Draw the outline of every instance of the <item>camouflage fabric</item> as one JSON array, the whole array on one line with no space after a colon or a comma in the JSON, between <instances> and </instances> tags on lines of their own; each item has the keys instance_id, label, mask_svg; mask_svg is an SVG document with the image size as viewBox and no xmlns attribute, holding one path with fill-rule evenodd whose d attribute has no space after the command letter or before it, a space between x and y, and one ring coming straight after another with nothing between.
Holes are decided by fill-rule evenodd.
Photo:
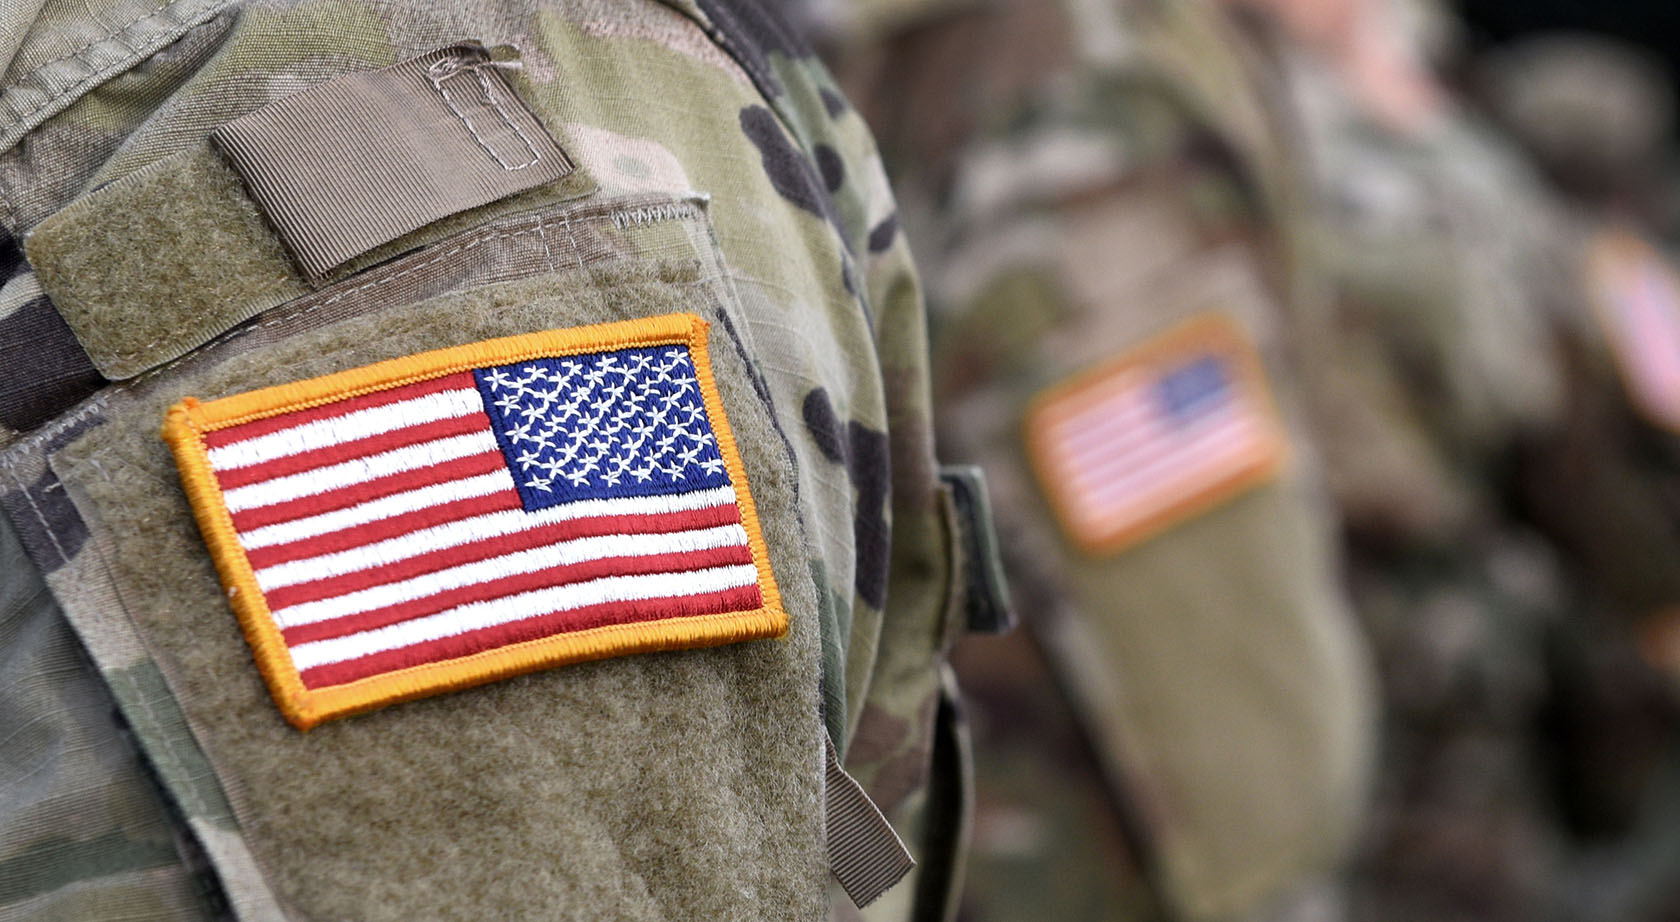
<instances>
[{"instance_id":1,"label":"camouflage fabric","mask_svg":"<svg viewBox=\"0 0 1680 922\"><path fill-rule=\"evenodd\" d=\"M1593 548L1578 533L1593 526L1604 536L1634 522L1610 477L1587 478L1559 461L1565 443L1577 459L1611 456L1605 440L1582 441L1586 411L1569 345L1589 308L1566 223L1527 167L1498 139L1443 99L1403 120L1363 95L1333 53L1263 21L1299 119L1313 179L1319 258L1336 287L1335 320L1309 348L1309 392L1349 535L1351 588L1379 655L1388 716L1375 810L1350 903L1355 919L1659 918L1663 902L1648 888L1668 846L1646 833L1638 814L1661 803L1662 754L1677 727L1672 709L1615 613L1615 580L1580 551ZM1661 561L1667 538L1638 548Z\"/></svg>"},{"instance_id":2,"label":"camouflage fabric","mask_svg":"<svg viewBox=\"0 0 1680 922\"><path fill-rule=\"evenodd\" d=\"M998 920L1040 914L1062 918L1287 918L1323 903L1360 820L1374 721L1367 654L1339 588L1333 534L1314 449L1299 425L1291 350L1296 323L1314 323L1318 290L1299 252L1287 139L1236 37L1206 6L1171 3L982 4L962 15L924 20L869 47L838 41L836 70L876 129L932 292L936 393L942 449L988 469L1023 623L1036 640L991 642L972 651L979 796L966 917ZM1257 343L1290 435L1290 462L1278 477L1113 553L1088 553L1058 527L1023 446L1023 420L1035 397L1190 318L1221 317ZM1093 813L1091 778L1103 778L1110 809Z\"/></svg>"},{"instance_id":3,"label":"camouflage fabric","mask_svg":"<svg viewBox=\"0 0 1680 922\"><path fill-rule=\"evenodd\" d=\"M110 2L25 4L0 16L5 134L0 134L0 335L9 377L32 348L39 365L3 399L4 622L0 640L0 732L7 744L0 805L0 918L446 919L451 918L813 918L827 911L820 815L824 730L877 802L907 831L925 870L888 906L939 918L960 848L945 824L916 820L946 790L961 811L961 732L938 664L957 633L951 509L933 459L922 296L869 133L824 71L778 19L750 2L461 4ZM185 393L226 394L473 339L663 310L701 310L713 322L720 372L794 625L787 640L573 666L366 715L297 736L266 701L156 432L163 407ZM337 75L377 68L466 38L520 60L511 84L579 168L572 177L416 231L312 290L290 266L263 261L268 229L201 204L242 201L205 143L210 128ZM250 299L255 318L133 374L67 339L37 265L86 258L134 280L94 310L179 309L166 292L175 268L146 262L178 240L196 240L203 264L225 267L217 298ZM241 267L279 265L280 281Z\"/></svg>"}]
</instances>

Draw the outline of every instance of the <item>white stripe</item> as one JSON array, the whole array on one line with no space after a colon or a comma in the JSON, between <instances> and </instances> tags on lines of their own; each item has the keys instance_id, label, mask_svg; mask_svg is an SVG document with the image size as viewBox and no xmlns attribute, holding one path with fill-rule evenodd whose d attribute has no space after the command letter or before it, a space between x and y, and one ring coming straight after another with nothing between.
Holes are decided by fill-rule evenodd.
<instances>
[{"instance_id":1,"label":"white stripe","mask_svg":"<svg viewBox=\"0 0 1680 922\"><path fill-rule=\"evenodd\" d=\"M442 524L347 550L279 564L256 571L257 584L264 591L324 579L384 565L432 551L488 539L573 519L609 515L651 515L708 508L734 503L736 494L729 485L689 493L576 501L531 512L522 509L502 511Z\"/></svg>"},{"instance_id":2,"label":"white stripe","mask_svg":"<svg viewBox=\"0 0 1680 922\"><path fill-rule=\"evenodd\" d=\"M1152 419L1178 419L1181 427L1187 417L1207 415L1223 407L1238 404L1239 395L1228 390L1202 396L1173 412L1162 407L1159 400L1144 393L1140 389L1124 395L1118 395L1100 406L1091 408L1058 424L1055 434L1062 442L1082 452L1098 448L1115 433Z\"/></svg>"},{"instance_id":3,"label":"white stripe","mask_svg":"<svg viewBox=\"0 0 1680 922\"><path fill-rule=\"evenodd\" d=\"M294 664L299 671L548 614L597 604L673 597L733 589L755 584L759 575L753 565L734 565L686 572L607 577L591 581L548 588L488 601L471 603L438 614L347 636L301 644L290 649Z\"/></svg>"},{"instance_id":4,"label":"white stripe","mask_svg":"<svg viewBox=\"0 0 1680 922\"><path fill-rule=\"evenodd\" d=\"M1086 518L1097 520L1113 517L1128 509L1139 508L1149 510L1167 504L1204 486L1196 481L1221 468L1226 468L1242 452L1253 446L1255 434L1251 426L1241 425L1215 445L1205 446L1201 452L1191 458L1175 457L1156 462L1148 468L1115 480L1100 489L1082 494L1082 507ZM1177 465L1163 475L1160 469L1170 463Z\"/></svg>"},{"instance_id":5,"label":"white stripe","mask_svg":"<svg viewBox=\"0 0 1680 922\"><path fill-rule=\"evenodd\" d=\"M1105 429L1135 425L1143 418L1160 414L1146 395L1137 388L1123 394L1117 394L1102 403L1057 421L1050 432L1058 441L1073 445L1085 444Z\"/></svg>"},{"instance_id":6,"label":"white stripe","mask_svg":"<svg viewBox=\"0 0 1680 922\"><path fill-rule=\"evenodd\" d=\"M574 539L437 571L403 581L370 587L340 596L290 606L271 613L282 629L356 614L518 574L606 558L666 555L748 545L747 533L740 524L661 534L609 535Z\"/></svg>"},{"instance_id":7,"label":"white stripe","mask_svg":"<svg viewBox=\"0 0 1680 922\"><path fill-rule=\"evenodd\" d=\"M1249 445L1256 436L1256 426L1248 419L1239 417L1223 421L1219 426L1198 434L1194 441L1174 446L1108 478L1085 481L1085 498L1092 501L1104 501L1116 495L1147 492L1154 486L1195 478L1214 460L1223 458Z\"/></svg>"},{"instance_id":8,"label":"white stripe","mask_svg":"<svg viewBox=\"0 0 1680 922\"><path fill-rule=\"evenodd\" d=\"M215 470L230 470L413 426L483 411L483 400L476 389L454 389L351 412L341 416L315 420L284 429L224 444L207 452L210 462Z\"/></svg>"},{"instance_id":9,"label":"white stripe","mask_svg":"<svg viewBox=\"0 0 1680 922\"><path fill-rule=\"evenodd\" d=\"M1231 403L1186 424L1154 423L1141 424L1125 433L1116 433L1106 446L1084 448L1067 456L1070 472L1088 486L1096 486L1139 469L1155 465L1163 455L1181 454L1190 450L1212 431L1247 420L1242 408Z\"/></svg>"},{"instance_id":10,"label":"white stripe","mask_svg":"<svg viewBox=\"0 0 1680 922\"><path fill-rule=\"evenodd\" d=\"M430 485L307 517L260 527L238 535L240 544L248 550L289 543L462 499L472 498L500 491L514 492L515 484L509 471L504 468L489 473Z\"/></svg>"},{"instance_id":11,"label":"white stripe","mask_svg":"<svg viewBox=\"0 0 1680 922\"><path fill-rule=\"evenodd\" d=\"M270 505L373 480L383 476L479 454L501 451L492 433L487 430L407 446L382 453L255 483L225 491L223 496L230 511L237 512Z\"/></svg>"}]
</instances>

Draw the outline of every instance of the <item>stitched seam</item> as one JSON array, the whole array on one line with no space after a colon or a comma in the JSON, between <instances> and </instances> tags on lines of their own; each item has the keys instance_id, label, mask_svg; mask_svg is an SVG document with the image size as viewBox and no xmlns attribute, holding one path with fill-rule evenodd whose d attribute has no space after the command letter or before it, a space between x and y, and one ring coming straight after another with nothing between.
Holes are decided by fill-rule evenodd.
<instances>
[{"instance_id":1,"label":"stitched seam","mask_svg":"<svg viewBox=\"0 0 1680 922\"><path fill-rule=\"evenodd\" d=\"M440 80L434 80L433 84L452 112L473 137L476 143L506 171L512 172L528 168L541 160L541 155L531 140L504 109L488 77L476 68L467 68L477 75L486 101L500 116L503 122L517 134L530 152L532 159L518 165L510 165L485 139L458 105Z\"/></svg>"},{"instance_id":2,"label":"stitched seam","mask_svg":"<svg viewBox=\"0 0 1680 922\"><path fill-rule=\"evenodd\" d=\"M494 234L477 238L426 261L337 294L325 301L319 302L288 316L264 322L261 327L270 327L302 315L334 304L346 297L383 284L428 267L439 261L493 240L527 235L535 232L540 234L540 221L537 228ZM117 359L134 359L170 338L160 337L151 342L124 353L115 354ZM203 311L187 321L187 326L195 325L211 317L213 312ZM278 285L292 280L292 277L280 277L273 283ZM208 341L205 345L220 341L221 337Z\"/></svg>"},{"instance_id":3,"label":"stitched seam","mask_svg":"<svg viewBox=\"0 0 1680 922\"><path fill-rule=\"evenodd\" d=\"M697 215L695 207L685 202L636 208L628 212L613 212L610 216L619 229L626 229L631 224L642 226L660 221L685 219ZM395 278L428 266L437 261L492 240L525 235L534 232L541 236L550 271L556 269L545 233L546 219L537 218L535 228L476 238L423 264L407 268L388 278ZM164 342L170 336L159 336L148 343L113 355L119 361L134 360ZM573 234L569 217L561 216L578 269L584 268L580 249ZM339 294L329 300L305 309L306 313L329 305L346 296L383 283L385 278ZM195 326L214 315L206 309L183 322L186 327ZM293 276L278 276L267 284L276 288L294 280ZM80 305L80 298L61 299L61 305ZM262 324L268 326L296 316L292 316ZM202 344L207 345L219 341L219 337Z\"/></svg>"},{"instance_id":4,"label":"stitched seam","mask_svg":"<svg viewBox=\"0 0 1680 922\"><path fill-rule=\"evenodd\" d=\"M34 497L18 476L15 471L8 466L7 472L13 482L29 504L32 511L50 540L59 556L61 563L69 563L69 558L58 537L41 510Z\"/></svg>"},{"instance_id":5,"label":"stitched seam","mask_svg":"<svg viewBox=\"0 0 1680 922\"><path fill-rule=\"evenodd\" d=\"M561 215L562 226L565 230L573 255L577 269L582 270L585 268L582 258L580 249L577 244L569 216Z\"/></svg>"},{"instance_id":6,"label":"stitched seam","mask_svg":"<svg viewBox=\"0 0 1680 922\"><path fill-rule=\"evenodd\" d=\"M205 350L248 335L258 330L285 324L335 303L344 298L430 266L439 261L492 240L528 235L534 232L541 234L544 221L539 219L534 228L491 234L468 241L430 260L338 294L326 301L294 310L282 316L251 326L228 330L166 363L146 371L125 382L113 383L111 387L68 416L8 446L8 455L15 448L18 453L0 460L0 468L16 479L14 467L25 446L36 446L104 407L113 394L125 393L189 360ZM567 218L562 217L580 269L585 269ZM709 275L693 284L702 284L714 276ZM194 322L204 319L205 314L195 318Z\"/></svg>"},{"instance_id":7,"label":"stitched seam","mask_svg":"<svg viewBox=\"0 0 1680 922\"><path fill-rule=\"evenodd\" d=\"M43 63L24 75L8 89L19 89L25 81L29 80L47 68L72 58L78 57L97 45L116 38L122 33L145 20L155 17L170 7L176 0L165 0L161 4L134 19L64 55ZM18 124L26 121L36 113L57 101L62 94L53 94L47 99L16 117ZM131 51L135 49L125 41L121 43ZM72 87L85 83L86 78Z\"/></svg>"},{"instance_id":8,"label":"stitched seam","mask_svg":"<svg viewBox=\"0 0 1680 922\"><path fill-rule=\"evenodd\" d=\"M696 216L698 211L691 203L668 203L641 207L627 211L612 213L612 220L621 231L632 226L640 227L671 220L680 220Z\"/></svg>"},{"instance_id":9,"label":"stitched seam","mask_svg":"<svg viewBox=\"0 0 1680 922\"><path fill-rule=\"evenodd\" d=\"M545 256L546 265L549 272L555 271L555 266L554 259L545 230L545 221L539 218L537 225L537 229L540 240Z\"/></svg>"},{"instance_id":10,"label":"stitched seam","mask_svg":"<svg viewBox=\"0 0 1680 922\"><path fill-rule=\"evenodd\" d=\"M4 470L12 479L17 480L16 469L21 459L23 446L27 446L32 449L45 441L55 438L64 431L103 407L108 402L109 394L102 392L85 405L68 416L51 424L8 446L7 452L10 456L0 461L0 470Z\"/></svg>"}]
</instances>

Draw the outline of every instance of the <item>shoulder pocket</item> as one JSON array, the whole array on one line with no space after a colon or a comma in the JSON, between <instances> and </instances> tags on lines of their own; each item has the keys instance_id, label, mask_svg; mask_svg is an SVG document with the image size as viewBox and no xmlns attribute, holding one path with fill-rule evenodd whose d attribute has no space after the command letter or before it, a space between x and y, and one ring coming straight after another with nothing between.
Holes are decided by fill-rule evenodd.
<instances>
[{"instance_id":1,"label":"shoulder pocket","mask_svg":"<svg viewBox=\"0 0 1680 922\"><path fill-rule=\"evenodd\" d=\"M536 915L574 915L585 904L655 909L667 888L702 887L725 906L771 890L822 911L822 734L817 600L795 474L796 459L778 435L741 302L722 266L702 201L655 195L564 205L493 221L303 295L108 389L86 407L15 446L6 461L15 481L52 484L60 516L35 537L56 566L48 580L108 677L143 668L162 674L161 701L180 722L140 735L172 794L184 803L205 794L226 807L194 826L233 891L250 905L297 905L310 918L369 918L365 900L408 906L413 915L431 917L483 911L482 895L507 876L551 881L539 893L503 894ZM621 655L508 677L575 657L438 677L425 691L389 676L417 665L390 651L379 696L349 701L344 709L438 693L297 734L274 707L259 667L274 673L289 654L274 643L289 627L261 627L249 571L217 571L159 431L169 407L189 396L211 402L278 387L282 406L300 412L324 404L300 382L486 341L531 335L565 338L677 314L709 327L709 362L720 419L727 418L757 527L744 530L748 556L765 568L750 581L779 588L788 636L698 650L720 638L678 633L657 644L630 643ZM412 500L432 483L352 497L366 520L309 536L345 544L307 557L333 595L290 600L299 606L382 594L379 610L433 617L483 601L454 598L469 570L510 593L556 593L533 585L487 532L410 553L402 543L429 529L474 530L495 512L458 507L473 527L430 520ZM293 442L265 482L292 476L299 456L361 468L388 451L375 427L337 433L371 452L335 461L324 455L347 449ZM701 571L757 564L678 561L666 582L700 595ZM639 852L657 827L684 846L663 851L653 866ZM561 579L578 583L644 576L582 566ZM511 475L520 456L501 443L481 454ZM16 520L29 516L27 489L4 495ZM319 524L348 506L294 510ZM636 569L638 553L585 555ZM344 552L379 544L381 558L352 560ZM600 536L555 535L535 550ZM419 894L401 883L422 876L438 883ZM670 424L652 423L651 439L672 437ZM512 363L487 356L487 374ZM471 848L474 860L456 861L453 850ZM346 384L343 394L365 390L366 381Z\"/></svg>"}]
</instances>

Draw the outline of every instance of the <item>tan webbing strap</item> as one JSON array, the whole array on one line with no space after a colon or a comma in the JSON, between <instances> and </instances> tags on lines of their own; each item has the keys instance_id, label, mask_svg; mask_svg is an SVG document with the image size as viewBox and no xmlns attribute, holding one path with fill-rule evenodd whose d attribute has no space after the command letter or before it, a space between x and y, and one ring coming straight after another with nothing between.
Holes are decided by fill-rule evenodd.
<instances>
[{"instance_id":1,"label":"tan webbing strap","mask_svg":"<svg viewBox=\"0 0 1680 922\"><path fill-rule=\"evenodd\" d=\"M830 870L856 906L864 908L902 879L915 865L914 859L879 809L864 791L861 785L842 768L833 741L825 735L826 759L826 821Z\"/></svg>"},{"instance_id":2,"label":"tan webbing strap","mask_svg":"<svg viewBox=\"0 0 1680 922\"><path fill-rule=\"evenodd\" d=\"M272 103L216 129L211 136L237 170L303 271L316 279L358 255L444 217L565 177L574 165L514 92L482 46L468 43L451 46L377 71L348 75Z\"/></svg>"}]
</instances>

